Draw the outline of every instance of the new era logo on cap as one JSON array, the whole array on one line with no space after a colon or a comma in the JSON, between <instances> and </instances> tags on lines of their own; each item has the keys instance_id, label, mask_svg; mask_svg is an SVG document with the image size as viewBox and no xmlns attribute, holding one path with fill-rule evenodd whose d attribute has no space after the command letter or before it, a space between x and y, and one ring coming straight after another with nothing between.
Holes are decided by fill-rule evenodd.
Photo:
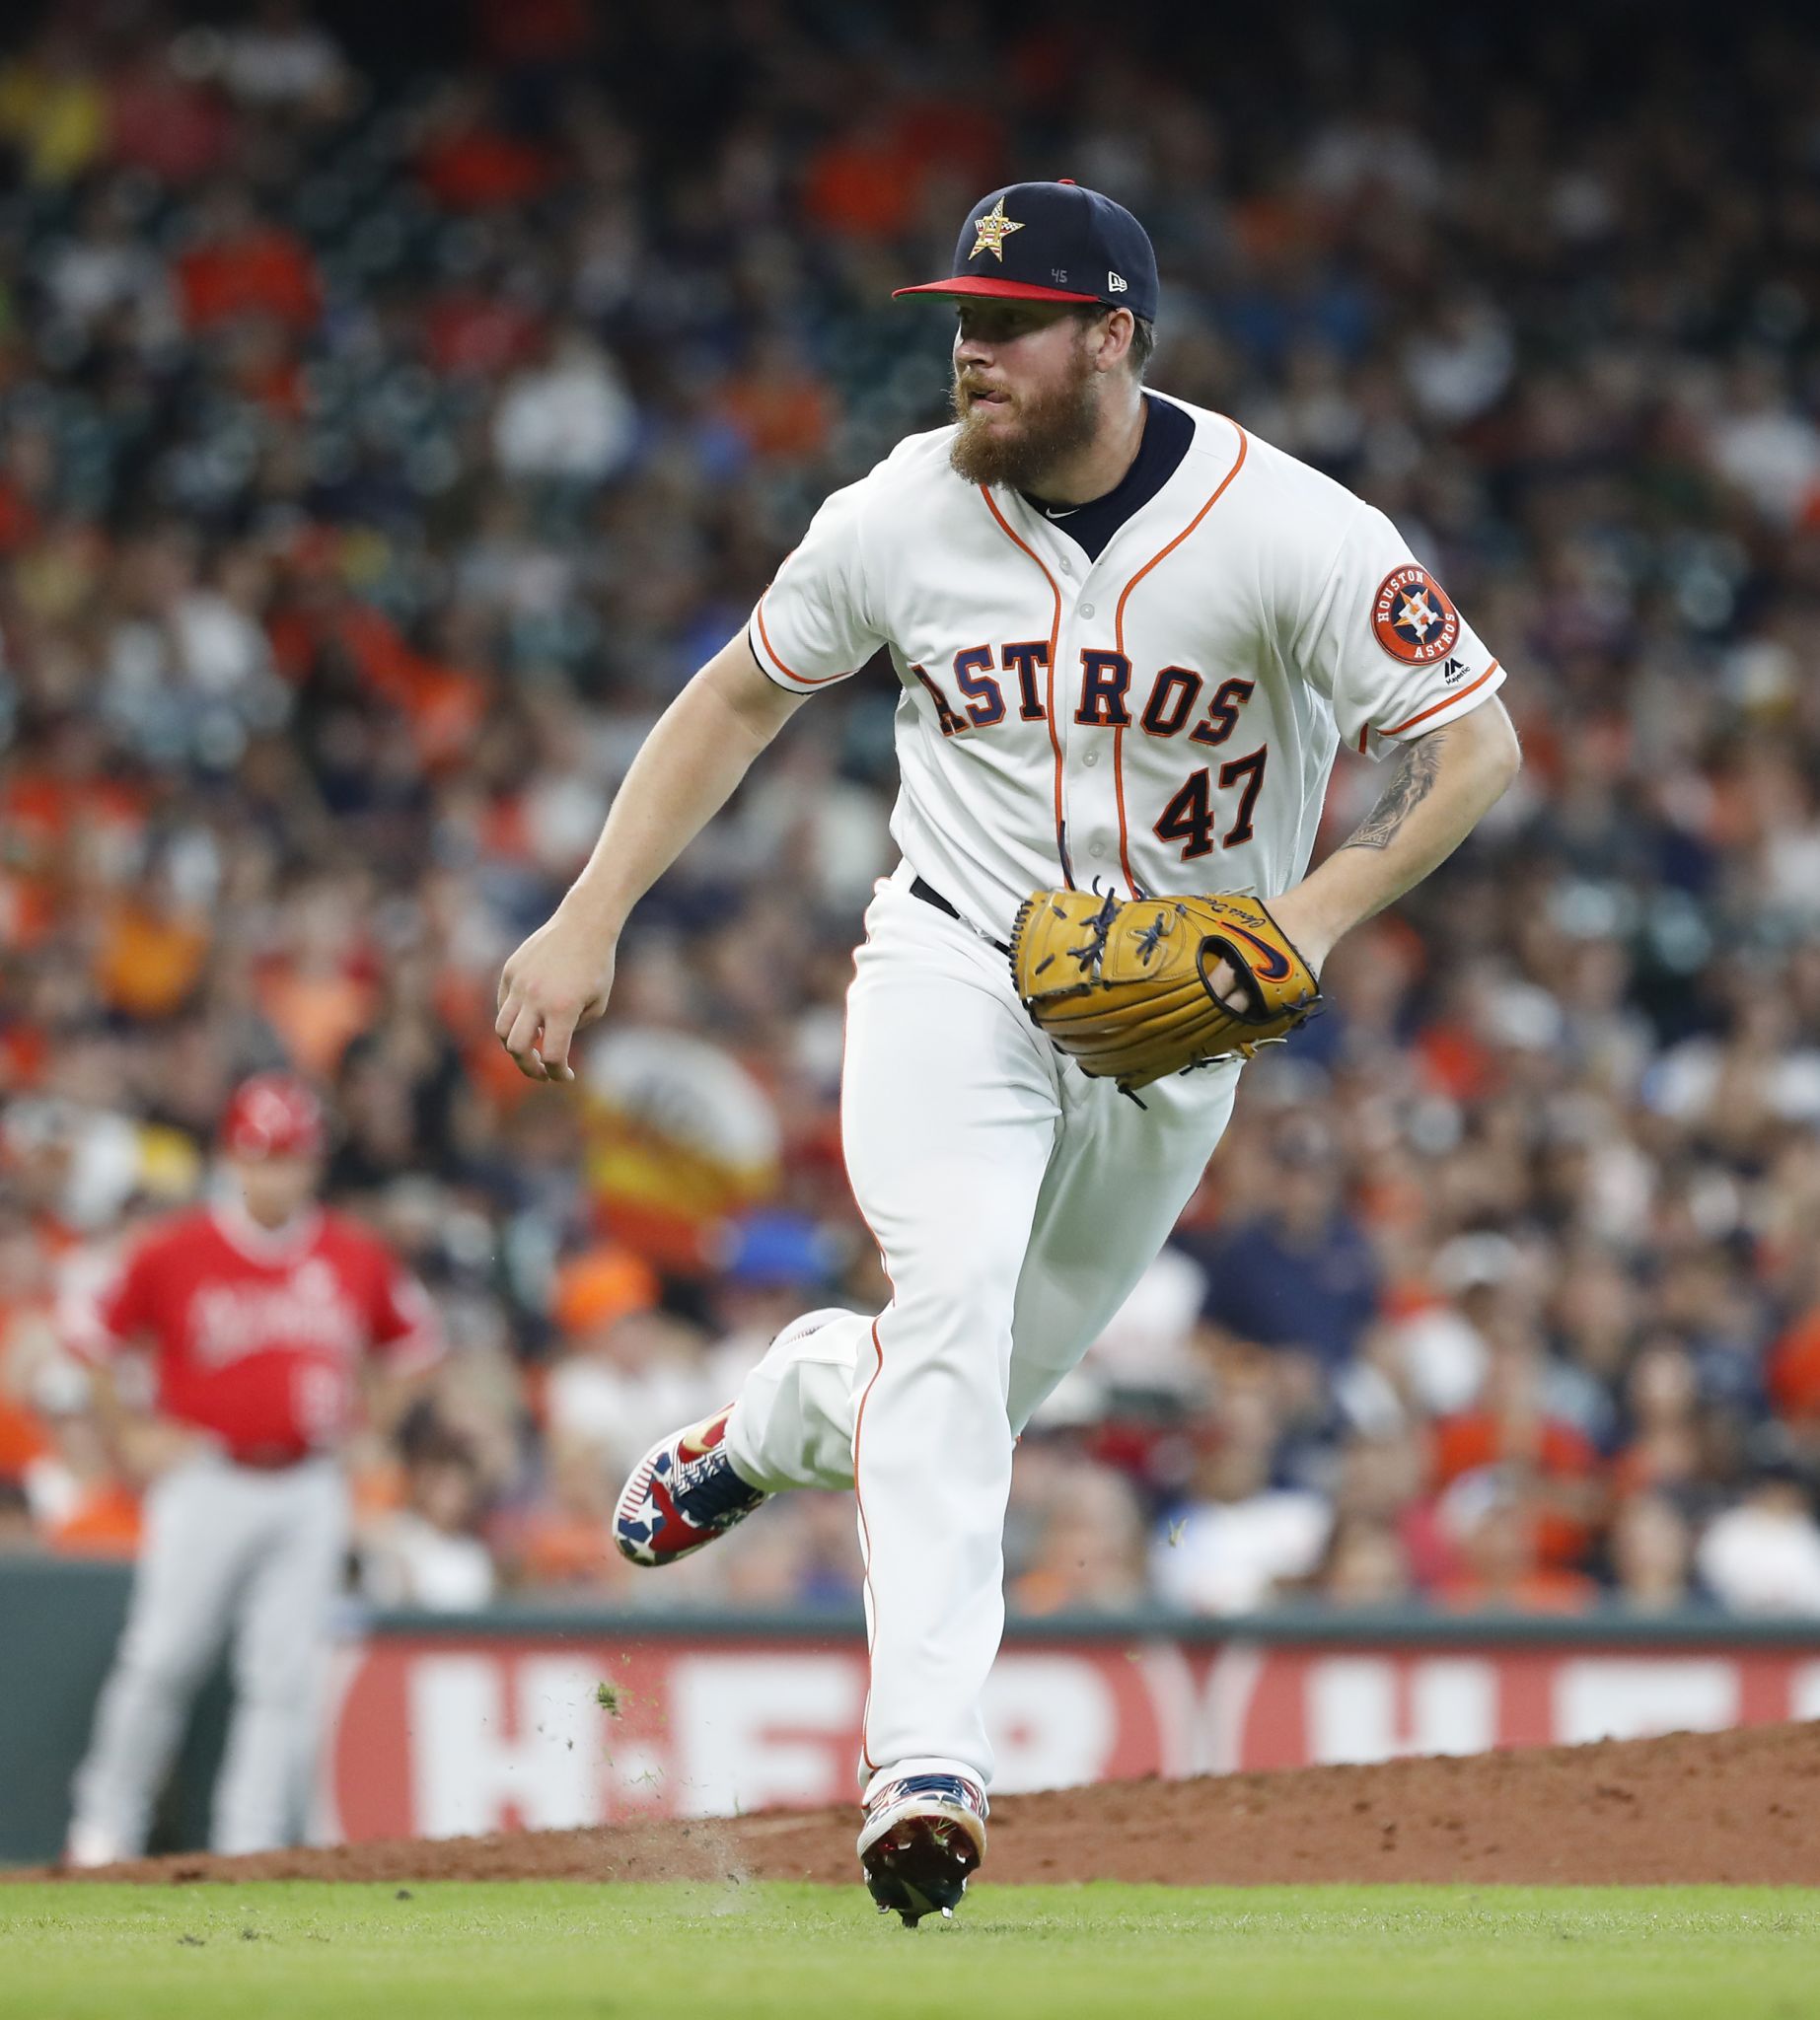
<instances>
[{"instance_id":1,"label":"new era logo on cap","mask_svg":"<svg viewBox=\"0 0 1820 2020\"><path fill-rule=\"evenodd\" d=\"M1103 304L1128 308L1141 321L1155 321L1158 287L1154 251L1143 228L1128 210L1102 194L1065 180L1054 182L1024 182L993 191L974 206L959 237L949 278L894 290L895 295L933 294ZM1069 276L1087 279L1103 273L1103 287L1065 284Z\"/></svg>"}]
</instances>

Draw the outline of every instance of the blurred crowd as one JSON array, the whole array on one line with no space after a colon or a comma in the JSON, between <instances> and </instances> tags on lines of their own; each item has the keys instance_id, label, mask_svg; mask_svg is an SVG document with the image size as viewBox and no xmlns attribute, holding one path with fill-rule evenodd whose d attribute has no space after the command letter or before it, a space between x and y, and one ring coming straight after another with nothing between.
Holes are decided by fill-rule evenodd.
<instances>
[{"instance_id":1,"label":"blurred crowd","mask_svg":"<svg viewBox=\"0 0 1820 2020\"><path fill-rule=\"evenodd\" d=\"M213 1118L241 1073L287 1062L323 1087L339 1117L330 1193L386 1231L435 1292L453 1351L394 1443L359 1447L360 1585L377 1602L466 1608L509 1591L609 1603L852 1607L859 1577L849 1500L796 1496L659 1582L619 1563L605 1525L621 1475L654 1435L728 1398L776 1326L807 1306L888 1296L841 1175L837 1103L847 960L870 883L890 867L892 680L880 668L806 711L637 916L576 1090L521 1082L490 1034L498 965L565 888L655 713L745 615L821 497L946 409L946 323L888 289L938 267L972 199L1010 179L1068 174L1127 201L1154 234L1164 280L1155 385L1225 411L1382 505L1506 663L1526 772L1454 862L1334 954L1327 1015L1248 1070L1230 1133L1164 1258L1021 1444L1007 1549L1012 1608L1053 1615L1159 1604L1217 1615L1286 1602L1820 1611L1820 57L1793 17L1667 11L1642 39L1627 9L1288 11L1222 37L1214 18L946 4L911 11L479 0L415 53L287 0L197 19L129 0L67 0L8 16L0 52L0 1549L129 1554L134 1483L113 1477L58 1336L58 1298L131 1230L206 1186ZM1343 754L1321 845L1357 824L1381 778Z\"/></svg>"}]
</instances>

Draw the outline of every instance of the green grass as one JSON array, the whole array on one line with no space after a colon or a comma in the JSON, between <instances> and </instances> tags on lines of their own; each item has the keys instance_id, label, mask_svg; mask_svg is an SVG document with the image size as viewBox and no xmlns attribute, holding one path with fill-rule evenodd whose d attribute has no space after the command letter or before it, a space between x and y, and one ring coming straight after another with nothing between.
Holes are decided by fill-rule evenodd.
<instances>
[{"instance_id":1,"label":"green grass","mask_svg":"<svg viewBox=\"0 0 1820 2020\"><path fill-rule=\"evenodd\" d=\"M869 2015L980 2015L982 2020L1154 2014L1417 2020L1455 2015L1748 2020L1820 2014L1820 1891L1711 1888L1595 1890L1386 1887L1172 1890L1124 1886L979 1888L955 1923L909 1931L875 1914L857 1888L434 1883L413 1886L274 1883L229 1887L138 1888L82 1884L0 1886L0 2015L6 2020L313 2020L601 2016L869 2020Z\"/></svg>"}]
</instances>

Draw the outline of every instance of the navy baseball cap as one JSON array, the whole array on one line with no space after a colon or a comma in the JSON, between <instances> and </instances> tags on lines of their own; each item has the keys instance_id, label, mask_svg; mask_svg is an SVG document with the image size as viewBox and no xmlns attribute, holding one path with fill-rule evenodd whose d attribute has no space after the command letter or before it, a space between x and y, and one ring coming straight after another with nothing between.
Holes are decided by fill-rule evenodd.
<instances>
[{"instance_id":1,"label":"navy baseball cap","mask_svg":"<svg viewBox=\"0 0 1820 2020\"><path fill-rule=\"evenodd\" d=\"M1128 308L1139 321L1155 321L1159 291L1154 252L1145 230L1127 209L1102 194L1065 179L1052 182L1021 182L993 191L974 206L957 242L951 277L894 290L894 296L928 294L1080 303Z\"/></svg>"}]
</instances>

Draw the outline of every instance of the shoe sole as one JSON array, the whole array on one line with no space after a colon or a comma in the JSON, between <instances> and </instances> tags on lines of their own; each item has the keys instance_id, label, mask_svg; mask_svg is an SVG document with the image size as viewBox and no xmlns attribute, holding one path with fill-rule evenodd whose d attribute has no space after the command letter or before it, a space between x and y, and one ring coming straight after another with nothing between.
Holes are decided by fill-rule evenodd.
<instances>
[{"instance_id":1,"label":"shoe sole","mask_svg":"<svg viewBox=\"0 0 1820 2020\"><path fill-rule=\"evenodd\" d=\"M615 1540L621 1555L630 1561L647 1568L657 1568L680 1559L713 1539L708 1537L681 1551L659 1556L648 1544L626 1537L621 1528L622 1521L638 1519L637 1509L649 1506L650 1486L655 1475L655 1463L669 1448L670 1440L666 1439L653 1446L634 1470L615 1506L613 1525Z\"/></svg>"},{"instance_id":2,"label":"shoe sole","mask_svg":"<svg viewBox=\"0 0 1820 2020\"><path fill-rule=\"evenodd\" d=\"M881 1913L897 1912L907 1927L915 1927L922 1917L934 1912L948 1917L964 1896L969 1878L980 1866L984 1851L983 1834L978 1820L967 1812L945 1807L911 1811L891 1822L860 1854L866 1885Z\"/></svg>"}]
</instances>

